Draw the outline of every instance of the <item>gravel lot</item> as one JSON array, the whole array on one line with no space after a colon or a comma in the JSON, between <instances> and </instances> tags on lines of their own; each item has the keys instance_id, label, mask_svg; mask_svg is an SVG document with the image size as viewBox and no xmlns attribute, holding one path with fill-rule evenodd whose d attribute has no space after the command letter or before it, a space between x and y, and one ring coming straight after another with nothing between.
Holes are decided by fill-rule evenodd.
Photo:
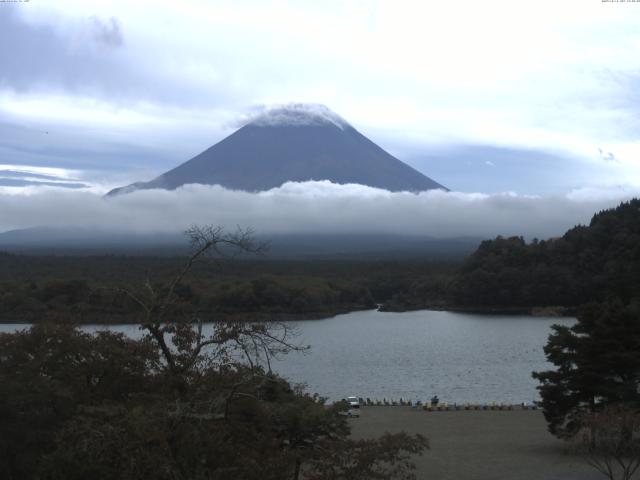
<instances>
[{"instance_id":1,"label":"gravel lot","mask_svg":"<svg viewBox=\"0 0 640 480\"><path fill-rule=\"evenodd\" d=\"M547 432L543 414L539 411L457 411L427 412L406 407L363 407L359 418L350 419L353 438L366 438L378 436L385 432L397 432L420 433L428 437L432 448L416 460L418 478L433 480L457 480L476 479L499 480L595 480L604 478L579 458L566 453L565 443L557 439Z\"/></svg>"}]
</instances>

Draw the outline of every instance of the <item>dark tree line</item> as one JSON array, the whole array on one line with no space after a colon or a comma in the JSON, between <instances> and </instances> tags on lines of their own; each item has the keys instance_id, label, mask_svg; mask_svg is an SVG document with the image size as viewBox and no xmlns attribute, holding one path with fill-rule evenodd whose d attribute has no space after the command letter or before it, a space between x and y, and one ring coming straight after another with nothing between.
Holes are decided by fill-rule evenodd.
<instances>
[{"instance_id":1,"label":"dark tree line","mask_svg":"<svg viewBox=\"0 0 640 480\"><path fill-rule=\"evenodd\" d=\"M615 208L595 214L588 226L576 226L565 233L562 237L526 243L522 237L503 238L482 242L478 250L467 259L452 283L453 303L460 305L536 306L552 305L576 306L593 301L601 301L611 296L616 296L626 302L640 295L640 200L634 199Z\"/></svg>"},{"instance_id":2,"label":"dark tree line","mask_svg":"<svg viewBox=\"0 0 640 480\"><path fill-rule=\"evenodd\" d=\"M640 200L635 199L621 204L616 208L600 212L594 215L589 225L573 227L561 237L528 242L522 237L504 237L483 241L475 252L457 268L446 271L440 271L414 278L406 288L395 292L387 302L386 308L391 310L414 309L435 307L506 311L526 311L533 307L560 306L574 312L580 305L614 296L626 302L640 295Z\"/></svg>"},{"instance_id":3,"label":"dark tree line","mask_svg":"<svg viewBox=\"0 0 640 480\"><path fill-rule=\"evenodd\" d=\"M268 254L258 260L209 259L193 266L189 276L177 288L180 295L208 319L231 318L269 319L274 318L318 318L360 309L374 308L378 304L394 304L394 298L411 296L416 287L443 281L459 264L424 260L372 261L334 260L270 260ZM115 289L124 283L134 284L145 281L148 272L154 272L153 282L159 285L170 280L172 273L185 261L184 257L158 257L88 256L82 257L30 256L0 253L0 322L36 322L48 317L71 316L81 323L129 323L134 316L131 302Z\"/></svg>"},{"instance_id":4,"label":"dark tree line","mask_svg":"<svg viewBox=\"0 0 640 480\"><path fill-rule=\"evenodd\" d=\"M267 319L285 315L310 316L329 315L344 311L373 308L375 303L368 289L356 283L338 280L333 281L310 277L281 277L269 275L262 275L249 279L199 280L185 280L175 287L175 293L183 302L209 320L229 318L240 314L249 319ZM63 316L74 319L80 323L123 323L135 321L135 304L113 285L106 285L84 280L66 279L53 279L36 282L10 282L0 283L0 317L3 321L38 322L47 318ZM162 288L162 281L157 279L152 282L158 290Z\"/></svg>"}]
</instances>

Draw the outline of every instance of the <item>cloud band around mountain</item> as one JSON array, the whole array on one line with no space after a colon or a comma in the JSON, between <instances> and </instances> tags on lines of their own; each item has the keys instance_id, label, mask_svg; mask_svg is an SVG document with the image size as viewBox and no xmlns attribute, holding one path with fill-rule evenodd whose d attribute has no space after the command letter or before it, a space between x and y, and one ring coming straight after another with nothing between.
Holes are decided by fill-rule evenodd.
<instances>
[{"instance_id":1,"label":"cloud band around mountain","mask_svg":"<svg viewBox=\"0 0 640 480\"><path fill-rule=\"evenodd\" d=\"M419 193L393 192L354 184L340 185L325 181L312 182L289 182L280 187L258 193L228 190L219 186L189 185L173 191L157 190L136 191L130 194L106 198L94 193L44 187L26 188L19 194L0 193L0 227L2 231L39 226L53 226L59 228L91 228L104 231L140 233L161 232L172 233L181 231L193 224L214 224L234 228L238 225L252 228L261 234L295 233L340 234L362 234L373 233L432 236L442 238L458 236L490 237L516 235L543 238L558 236L576 224L587 223L596 211L614 206L639 192L615 190L581 192L575 191L567 195L542 197L511 194L474 194L436 190Z\"/></svg>"}]
</instances>

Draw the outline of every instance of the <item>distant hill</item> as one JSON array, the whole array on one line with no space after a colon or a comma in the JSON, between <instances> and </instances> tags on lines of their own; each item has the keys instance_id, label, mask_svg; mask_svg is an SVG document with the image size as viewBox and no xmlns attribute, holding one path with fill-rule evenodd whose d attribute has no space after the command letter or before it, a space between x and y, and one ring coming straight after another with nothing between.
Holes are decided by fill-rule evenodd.
<instances>
[{"instance_id":1,"label":"distant hill","mask_svg":"<svg viewBox=\"0 0 640 480\"><path fill-rule=\"evenodd\" d=\"M193 183L211 185L218 184L226 188L247 191L262 191L277 187L289 181L329 180L338 184L355 183L395 191L421 191L446 188L391 155L360 133L347 122L324 106L316 105L295 104L270 110L254 119L229 136L188 161L148 182L140 182L112 190L108 195L122 194L141 189L175 189L183 185Z\"/></svg>"},{"instance_id":2,"label":"distant hill","mask_svg":"<svg viewBox=\"0 0 640 480\"><path fill-rule=\"evenodd\" d=\"M640 199L635 199L594 215L588 226L580 225L568 230L562 237L526 242L523 237L501 237L481 242L475 252L467 257L457 271L437 277L415 280L409 287L385 304L385 309L396 311L427 308L441 308L487 312L519 313L532 312L534 308L540 312L569 314L585 303L616 297L625 302L640 300ZM536 307L563 307L559 308L540 308Z\"/></svg>"},{"instance_id":3,"label":"distant hill","mask_svg":"<svg viewBox=\"0 0 640 480\"><path fill-rule=\"evenodd\" d=\"M521 237L499 238L482 242L476 252L467 259L457 277L454 288L456 304L513 306L555 305L576 306L591 301L599 301L609 296L616 296L627 302L634 297L640 299L640 199L634 199L618 206L595 214L588 226L577 226L567 231L562 237L526 243Z\"/></svg>"},{"instance_id":4,"label":"distant hill","mask_svg":"<svg viewBox=\"0 0 640 480\"><path fill-rule=\"evenodd\" d=\"M472 237L461 237L444 239L422 236L371 234L364 235L350 234L280 234L260 236L260 240L268 242L270 246L265 258L313 259L386 259L419 257L424 258L452 259L461 258L472 253L482 240ZM0 251L48 255L85 255L108 254L147 255L185 255L188 251L186 237L181 234L160 234L154 233L144 234L118 233L88 229L38 228L15 230L0 234Z\"/></svg>"}]
</instances>

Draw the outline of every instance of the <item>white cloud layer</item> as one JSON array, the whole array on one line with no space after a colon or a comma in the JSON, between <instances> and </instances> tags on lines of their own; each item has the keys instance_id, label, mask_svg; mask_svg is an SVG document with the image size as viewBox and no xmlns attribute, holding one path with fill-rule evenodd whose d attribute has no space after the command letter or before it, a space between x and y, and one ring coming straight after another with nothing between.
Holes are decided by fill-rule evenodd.
<instances>
[{"instance_id":1,"label":"white cloud layer","mask_svg":"<svg viewBox=\"0 0 640 480\"><path fill-rule=\"evenodd\" d=\"M286 183L282 187L259 193L233 191L217 186L189 185L175 191L149 190L108 198L90 192L73 192L60 189L43 187L23 189L19 195L0 191L0 230L42 226L91 228L116 232L179 232L193 224L215 224L233 228L238 225L254 228L260 234L287 233L378 233L442 237L469 236L489 238L498 235L520 235L543 238L560 235L577 223L587 223L595 212L617 205L620 201L639 194L637 190L576 191L564 196L535 197L506 193L492 195L437 191L419 193L396 193L358 185L340 185L322 182Z\"/></svg>"}]
</instances>

